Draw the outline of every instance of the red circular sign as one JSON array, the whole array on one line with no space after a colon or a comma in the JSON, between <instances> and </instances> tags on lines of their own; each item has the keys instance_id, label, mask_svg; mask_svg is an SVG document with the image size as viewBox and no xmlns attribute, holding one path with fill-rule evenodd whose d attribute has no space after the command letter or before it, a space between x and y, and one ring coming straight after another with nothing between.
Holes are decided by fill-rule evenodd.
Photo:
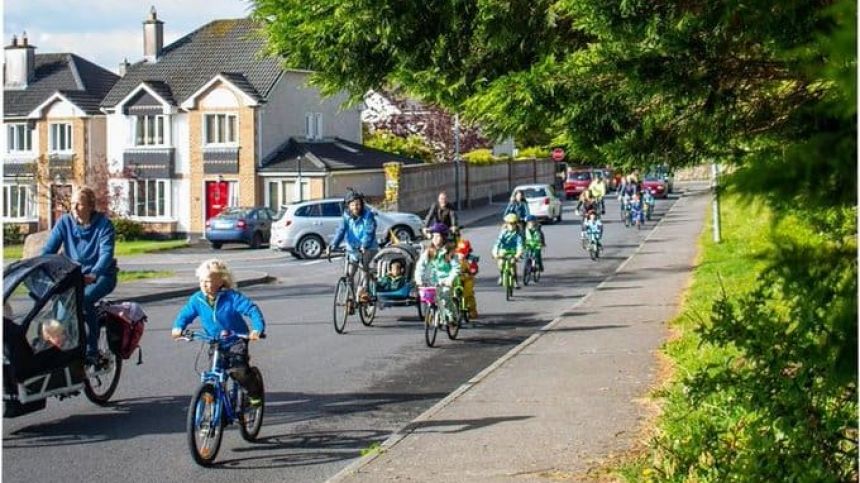
<instances>
[{"instance_id":1,"label":"red circular sign","mask_svg":"<svg viewBox=\"0 0 860 483\"><path fill-rule=\"evenodd\" d=\"M565 156L565 151L561 148L555 148L554 150L553 148L551 155L553 160L558 161L559 161L563 160Z\"/></svg>"}]
</instances>

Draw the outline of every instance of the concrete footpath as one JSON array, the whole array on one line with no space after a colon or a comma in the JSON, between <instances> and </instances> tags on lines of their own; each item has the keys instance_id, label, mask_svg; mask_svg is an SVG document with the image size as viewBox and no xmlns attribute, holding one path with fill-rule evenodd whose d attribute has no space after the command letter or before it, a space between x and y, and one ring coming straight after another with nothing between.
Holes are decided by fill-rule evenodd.
<instances>
[{"instance_id":1,"label":"concrete footpath","mask_svg":"<svg viewBox=\"0 0 860 483\"><path fill-rule=\"evenodd\" d=\"M112 300L131 301L142 303L187 296L199 289L199 284L193 273L185 272L168 277L125 282L118 285L114 292L108 297ZM118 261L121 271L124 264L133 264L140 265L151 264L153 269L159 270L167 268L171 265L192 262L199 263L210 258L223 258L228 264L233 260L264 260L273 258L269 250L261 251L224 252L211 250L198 253L182 253L162 252L145 255L138 255L120 258ZM465 228L493 217L500 218L506 204L492 204L473 209L464 210L459 213L460 222ZM238 286L242 287L270 282L274 280L268 273L250 270L235 270L234 277Z\"/></svg>"},{"instance_id":2,"label":"concrete footpath","mask_svg":"<svg viewBox=\"0 0 860 483\"><path fill-rule=\"evenodd\" d=\"M710 196L705 185L688 185L686 192L633 255L591 293L560 316L387 440L380 450L357 461L333 477L330 481L368 482L389 481L583 481L594 479L588 472L608 456L629 450L647 410L638 400L646 396L657 372L656 353L667 336L667 322L677 313L682 293L689 281Z\"/></svg>"}]
</instances>

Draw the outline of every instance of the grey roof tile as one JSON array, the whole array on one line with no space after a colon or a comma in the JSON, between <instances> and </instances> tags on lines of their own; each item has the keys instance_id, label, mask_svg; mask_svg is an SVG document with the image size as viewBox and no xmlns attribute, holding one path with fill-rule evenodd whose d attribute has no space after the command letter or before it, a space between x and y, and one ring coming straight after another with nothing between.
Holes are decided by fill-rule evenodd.
<instances>
[{"instance_id":1,"label":"grey roof tile","mask_svg":"<svg viewBox=\"0 0 860 483\"><path fill-rule=\"evenodd\" d=\"M406 164L422 164L420 160L382 151L338 138L330 138L319 141L308 141L291 138L264 161L260 173L275 172L294 172L298 170L299 157L301 159L303 172L318 172L369 169L381 169L386 162L400 162Z\"/></svg>"},{"instance_id":2,"label":"grey roof tile","mask_svg":"<svg viewBox=\"0 0 860 483\"><path fill-rule=\"evenodd\" d=\"M99 114L99 102L119 79L117 75L74 54L67 53L35 54L35 65L34 80L24 89L4 89L4 117L24 117L58 91L89 114ZM83 85L78 84L73 69L75 69Z\"/></svg>"},{"instance_id":3,"label":"grey roof tile","mask_svg":"<svg viewBox=\"0 0 860 483\"><path fill-rule=\"evenodd\" d=\"M265 99L283 71L280 59L260 56L266 41L259 30L259 24L249 19L214 20L166 47L157 62L140 61L128 67L125 77L121 78L102 102L103 107L114 107L143 81L161 81L171 90L175 104L181 103L219 73L228 75L231 81L257 99Z\"/></svg>"}]
</instances>

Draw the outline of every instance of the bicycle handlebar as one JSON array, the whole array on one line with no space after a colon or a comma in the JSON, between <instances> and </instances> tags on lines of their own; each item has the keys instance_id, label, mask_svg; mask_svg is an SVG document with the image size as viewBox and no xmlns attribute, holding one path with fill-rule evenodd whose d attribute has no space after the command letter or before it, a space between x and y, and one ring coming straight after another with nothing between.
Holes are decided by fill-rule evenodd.
<instances>
[{"instance_id":1,"label":"bicycle handlebar","mask_svg":"<svg viewBox=\"0 0 860 483\"><path fill-rule=\"evenodd\" d=\"M215 342L230 337L234 337L246 340L250 340L250 334L230 333L225 337L212 337L201 331L185 330L174 340L191 342L195 340L202 340L208 342ZM259 339L265 339L266 336L265 332L259 334Z\"/></svg>"}]
</instances>

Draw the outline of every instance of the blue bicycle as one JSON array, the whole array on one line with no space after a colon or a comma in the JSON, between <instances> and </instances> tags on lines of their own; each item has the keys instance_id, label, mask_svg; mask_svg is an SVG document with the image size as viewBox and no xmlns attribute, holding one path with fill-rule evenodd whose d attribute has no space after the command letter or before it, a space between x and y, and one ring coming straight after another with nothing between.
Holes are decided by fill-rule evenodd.
<instances>
[{"instance_id":1,"label":"blue bicycle","mask_svg":"<svg viewBox=\"0 0 860 483\"><path fill-rule=\"evenodd\" d=\"M260 431L263 420L265 401L257 406L251 406L246 391L228 373L228 356L230 347L242 339L248 339L247 334L237 334L224 331L220 337L213 338L200 331L185 331L178 340L190 341L201 340L208 346L211 357L211 369L201 372L201 383L194 395L187 416L187 431L189 447L195 462L202 466L209 466L214 462L221 445L224 427L237 421L243 439L250 442L255 441ZM252 376L256 377L262 387L264 383L259 368L251 367Z\"/></svg>"}]
</instances>

